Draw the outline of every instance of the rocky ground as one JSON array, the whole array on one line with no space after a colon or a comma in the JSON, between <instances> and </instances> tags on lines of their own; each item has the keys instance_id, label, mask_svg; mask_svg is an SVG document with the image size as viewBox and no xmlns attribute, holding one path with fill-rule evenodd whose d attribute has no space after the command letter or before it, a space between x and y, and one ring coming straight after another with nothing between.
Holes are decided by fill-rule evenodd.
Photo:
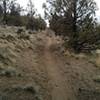
<instances>
[{"instance_id":1,"label":"rocky ground","mask_svg":"<svg viewBox=\"0 0 100 100\"><path fill-rule=\"evenodd\" d=\"M59 37L55 36L53 32L49 30L48 30L41 32L37 32L27 31L23 28L13 27L0 27L0 100L100 100L100 69L92 62L85 56L79 55L70 54L67 50L65 54L64 50L63 46L62 48L63 40Z\"/></svg>"}]
</instances>

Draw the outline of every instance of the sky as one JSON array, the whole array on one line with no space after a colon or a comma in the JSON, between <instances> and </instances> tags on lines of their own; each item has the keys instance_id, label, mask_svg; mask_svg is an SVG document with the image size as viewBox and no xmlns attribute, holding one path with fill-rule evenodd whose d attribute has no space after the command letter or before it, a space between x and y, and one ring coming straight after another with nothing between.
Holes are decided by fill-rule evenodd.
<instances>
[{"instance_id":1,"label":"sky","mask_svg":"<svg viewBox=\"0 0 100 100\"><path fill-rule=\"evenodd\" d=\"M40 15L41 14L43 16L44 16L44 12L42 6L42 4L46 2L46 0L33 0L31 1L35 4L34 5ZM19 4L20 2L21 6L26 7L27 7L28 1L30 0L17 0Z\"/></svg>"},{"instance_id":2,"label":"sky","mask_svg":"<svg viewBox=\"0 0 100 100\"><path fill-rule=\"evenodd\" d=\"M44 16L44 12L42 8L42 4L46 2L46 0L32 0L34 4L36 9L37 9L38 13L42 15L42 18ZM98 8L98 11L96 13L97 17L99 20L100 22L100 0L95 0L97 4ZM17 0L19 4L20 2L21 6L26 7L27 7L28 1L30 0Z\"/></svg>"},{"instance_id":3,"label":"sky","mask_svg":"<svg viewBox=\"0 0 100 100\"><path fill-rule=\"evenodd\" d=\"M96 13L97 17L100 23L100 0L95 0L97 4L98 8L98 11Z\"/></svg>"}]
</instances>

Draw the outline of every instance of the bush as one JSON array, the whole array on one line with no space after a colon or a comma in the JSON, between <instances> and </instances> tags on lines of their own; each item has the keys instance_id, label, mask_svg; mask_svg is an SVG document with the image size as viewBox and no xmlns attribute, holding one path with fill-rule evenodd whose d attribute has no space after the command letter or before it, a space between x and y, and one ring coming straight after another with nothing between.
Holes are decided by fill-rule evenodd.
<instances>
[{"instance_id":1,"label":"bush","mask_svg":"<svg viewBox=\"0 0 100 100\"><path fill-rule=\"evenodd\" d=\"M23 24L21 16L10 16L10 14L7 18L8 21L7 22L8 25L19 26L23 26Z\"/></svg>"},{"instance_id":2,"label":"bush","mask_svg":"<svg viewBox=\"0 0 100 100\"><path fill-rule=\"evenodd\" d=\"M29 17L28 22L26 26L26 29L29 29L37 31L40 30L45 30L46 26L46 24L44 20L40 17L38 18L30 18Z\"/></svg>"},{"instance_id":3,"label":"bush","mask_svg":"<svg viewBox=\"0 0 100 100\"><path fill-rule=\"evenodd\" d=\"M9 77L17 76L20 77L21 75L22 74L18 72L18 70L17 72L15 68L11 67L3 67L5 68L1 67L0 68L0 76L4 76Z\"/></svg>"}]
</instances>

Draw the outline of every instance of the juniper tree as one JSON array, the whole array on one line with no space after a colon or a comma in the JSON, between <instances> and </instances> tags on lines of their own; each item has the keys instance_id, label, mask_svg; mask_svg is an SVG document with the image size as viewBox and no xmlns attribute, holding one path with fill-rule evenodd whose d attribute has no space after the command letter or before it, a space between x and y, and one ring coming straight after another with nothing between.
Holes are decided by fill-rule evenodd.
<instances>
[{"instance_id":1,"label":"juniper tree","mask_svg":"<svg viewBox=\"0 0 100 100\"><path fill-rule=\"evenodd\" d=\"M61 33L59 34L65 35L70 37L70 44L73 48L77 50L80 49L81 49L82 46L88 42L89 44L88 37L90 41L91 38L89 37L92 37L93 39L94 33L93 33L95 26L95 19L94 19L96 8L97 10L96 4L94 0L47 0L47 6L44 6L46 15L50 17L47 18L49 18L50 26L54 31L59 32L59 29ZM84 38L84 33L87 38L87 41L86 38ZM87 35L88 33L89 35ZM90 34L91 36L89 36ZM80 38L81 36L81 40Z\"/></svg>"}]
</instances>

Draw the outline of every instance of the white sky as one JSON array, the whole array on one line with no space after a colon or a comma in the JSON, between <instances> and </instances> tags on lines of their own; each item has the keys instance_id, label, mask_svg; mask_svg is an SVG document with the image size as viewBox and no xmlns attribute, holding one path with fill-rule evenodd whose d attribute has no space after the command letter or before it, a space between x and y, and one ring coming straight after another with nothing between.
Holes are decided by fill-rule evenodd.
<instances>
[{"instance_id":1,"label":"white sky","mask_svg":"<svg viewBox=\"0 0 100 100\"><path fill-rule=\"evenodd\" d=\"M100 0L95 0L97 4L98 8L97 15L99 22L100 20Z\"/></svg>"},{"instance_id":2,"label":"white sky","mask_svg":"<svg viewBox=\"0 0 100 100\"><path fill-rule=\"evenodd\" d=\"M44 14L43 7L42 9L42 4L46 2L46 0L33 0L31 1L35 4L34 5L40 15L41 13L42 17ZM26 7L27 7L28 1L30 0L17 0L19 4L20 2L21 6Z\"/></svg>"},{"instance_id":3,"label":"white sky","mask_svg":"<svg viewBox=\"0 0 100 100\"><path fill-rule=\"evenodd\" d=\"M43 17L44 13L44 12L42 8L42 4L46 2L46 0L32 0L34 4L36 9L37 9L38 13L42 15ZM26 7L28 2L28 0L16 0L22 5L20 6ZM100 21L100 0L95 0L97 3L97 5L99 9L97 12L97 16Z\"/></svg>"}]
</instances>

